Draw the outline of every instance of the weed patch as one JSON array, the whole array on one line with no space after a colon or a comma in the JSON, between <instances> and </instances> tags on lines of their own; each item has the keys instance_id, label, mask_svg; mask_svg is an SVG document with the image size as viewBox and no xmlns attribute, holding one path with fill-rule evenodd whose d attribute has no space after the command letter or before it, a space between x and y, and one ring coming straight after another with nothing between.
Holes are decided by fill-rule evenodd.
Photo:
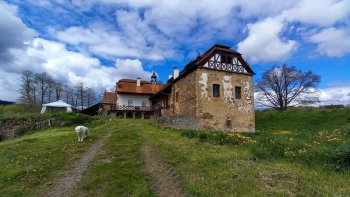
<instances>
[{"instance_id":1,"label":"weed patch","mask_svg":"<svg viewBox=\"0 0 350 197\"><path fill-rule=\"evenodd\" d=\"M225 145L238 145L242 143L256 143L256 141L252 139L252 137L248 136L251 134L232 133L228 133L212 131L205 131L187 130L183 130L179 132L181 136L186 137L190 139L194 138L198 138L200 141L204 141L209 142L214 144Z\"/></svg>"}]
</instances>

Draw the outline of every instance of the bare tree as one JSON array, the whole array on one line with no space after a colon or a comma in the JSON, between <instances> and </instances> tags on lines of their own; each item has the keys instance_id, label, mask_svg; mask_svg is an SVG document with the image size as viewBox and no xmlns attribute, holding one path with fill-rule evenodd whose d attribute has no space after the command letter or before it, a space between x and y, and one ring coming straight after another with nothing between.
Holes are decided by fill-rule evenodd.
<instances>
[{"instance_id":1,"label":"bare tree","mask_svg":"<svg viewBox=\"0 0 350 197\"><path fill-rule=\"evenodd\" d=\"M318 90L316 88L320 81L320 76L316 75L311 71L304 72L293 67L288 67L285 65L278 67L274 67L268 70L263 73L262 78L256 85L257 93L257 102L265 106L270 107L276 108L282 110L286 110L288 106L296 104L310 104L314 103L319 102L318 96L314 93Z\"/></svg>"},{"instance_id":2,"label":"bare tree","mask_svg":"<svg viewBox=\"0 0 350 197\"><path fill-rule=\"evenodd\" d=\"M78 82L75 87L76 87L76 94L77 96L76 105L78 100L80 101L81 109L82 110L83 110L84 102L85 92L86 86L85 88L85 83L83 82Z\"/></svg>"},{"instance_id":3,"label":"bare tree","mask_svg":"<svg viewBox=\"0 0 350 197\"><path fill-rule=\"evenodd\" d=\"M55 85L55 90L56 100L60 100L62 96L63 88L63 84L59 82L56 82Z\"/></svg>"},{"instance_id":4,"label":"bare tree","mask_svg":"<svg viewBox=\"0 0 350 197\"><path fill-rule=\"evenodd\" d=\"M95 101L96 97L96 95L95 91L91 88L87 88L86 91L86 97L87 103L87 107L89 107L91 103Z\"/></svg>"},{"instance_id":5,"label":"bare tree","mask_svg":"<svg viewBox=\"0 0 350 197\"><path fill-rule=\"evenodd\" d=\"M46 95L48 87L47 85L47 81L49 77L47 73L46 72L42 72L42 73L35 74L35 83L38 88L41 99L41 104L44 103L44 99Z\"/></svg>"},{"instance_id":6,"label":"bare tree","mask_svg":"<svg viewBox=\"0 0 350 197\"><path fill-rule=\"evenodd\" d=\"M66 102L72 104L70 105L74 105L74 99L72 99L72 98L74 94L74 89L70 86L66 84L66 85L63 86L63 90L65 97Z\"/></svg>"},{"instance_id":7,"label":"bare tree","mask_svg":"<svg viewBox=\"0 0 350 197\"><path fill-rule=\"evenodd\" d=\"M47 82L47 101L50 103L52 101L52 97L54 93L55 89L56 82L55 81L50 75L47 75L46 84Z\"/></svg>"},{"instance_id":8,"label":"bare tree","mask_svg":"<svg viewBox=\"0 0 350 197\"><path fill-rule=\"evenodd\" d=\"M19 91L21 96L20 97L21 102L25 103L31 106L34 104L35 100L34 101L35 96L35 92L33 92L34 76L34 74L30 71L26 70L22 72L21 80L22 82L21 87Z\"/></svg>"}]
</instances>

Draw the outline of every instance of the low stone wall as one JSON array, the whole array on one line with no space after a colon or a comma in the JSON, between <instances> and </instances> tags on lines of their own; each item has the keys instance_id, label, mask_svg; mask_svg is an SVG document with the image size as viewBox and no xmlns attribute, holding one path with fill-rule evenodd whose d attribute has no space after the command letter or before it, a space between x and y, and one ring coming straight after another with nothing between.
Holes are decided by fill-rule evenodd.
<instances>
[{"instance_id":1,"label":"low stone wall","mask_svg":"<svg viewBox=\"0 0 350 197\"><path fill-rule=\"evenodd\" d=\"M163 116L155 118L154 122L155 126L157 126L161 128L177 128L186 129L205 130L209 131L213 130L227 132L250 132L254 133L255 132L255 128L254 126L248 127L240 127L239 129L235 127L225 127L225 122L221 122L215 119L213 119L212 115L208 113L204 113L202 116L198 117L189 115L185 116Z\"/></svg>"},{"instance_id":2,"label":"low stone wall","mask_svg":"<svg viewBox=\"0 0 350 197\"><path fill-rule=\"evenodd\" d=\"M5 120L1 120L0 123L0 141L13 138L13 137L25 134L26 132L37 129L42 129L50 127L51 125L55 123L55 119L37 120L23 120L11 119L7 119Z\"/></svg>"},{"instance_id":3,"label":"low stone wall","mask_svg":"<svg viewBox=\"0 0 350 197\"><path fill-rule=\"evenodd\" d=\"M199 121L197 117L195 116L160 116L162 117L155 118L155 125L161 128L172 128L193 129L197 129L195 130L201 129L199 125Z\"/></svg>"}]
</instances>

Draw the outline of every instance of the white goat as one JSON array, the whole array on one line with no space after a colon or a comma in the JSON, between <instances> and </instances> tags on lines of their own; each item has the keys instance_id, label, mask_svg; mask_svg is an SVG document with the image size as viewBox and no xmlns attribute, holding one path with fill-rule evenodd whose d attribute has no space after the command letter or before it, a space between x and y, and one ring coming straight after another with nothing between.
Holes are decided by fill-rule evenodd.
<instances>
[{"instance_id":1,"label":"white goat","mask_svg":"<svg viewBox=\"0 0 350 197\"><path fill-rule=\"evenodd\" d=\"M89 129L87 127L83 126L77 126L75 129L76 132L78 136L78 141L81 141L82 142L85 137L89 135Z\"/></svg>"}]
</instances>

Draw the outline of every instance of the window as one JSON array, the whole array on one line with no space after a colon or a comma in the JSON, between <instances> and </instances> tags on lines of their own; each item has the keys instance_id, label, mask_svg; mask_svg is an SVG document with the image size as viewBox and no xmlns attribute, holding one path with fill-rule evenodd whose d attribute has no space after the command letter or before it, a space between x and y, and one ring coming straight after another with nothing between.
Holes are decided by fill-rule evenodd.
<instances>
[{"instance_id":1,"label":"window","mask_svg":"<svg viewBox=\"0 0 350 197\"><path fill-rule=\"evenodd\" d=\"M235 90L235 98L237 99L241 99L241 87L237 87L236 85Z\"/></svg>"},{"instance_id":2,"label":"window","mask_svg":"<svg viewBox=\"0 0 350 197\"><path fill-rule=\"evenodd\" d=\"M224 55L221 55L221 62L224 63L232 64L232 57Z\"/></svg>"},{"instance_id":3,"label":"window","mask_svg":"<svg viewBox=\"0 0 350 197\"><path fill-rule=\"evenodd\" d=\"M146 105L147 105L145 100L142 100L142 107L146 107Z\"/></svg>"},{"instance_id":4,"label":"window","mask_svg":"<svg viewBox=\"0 0 350 197\"><path fill-rule=\"evenodd\" d=\"M175 102L178 102L178 98L179 94L178 92L175 92Z\"/></svg>"},{"instance_id":5,"label":"window","mask_svg":"<svg viewBox=\"0 0 350 197\"><path fill-rule=\"evenodd\" d=\"M228 128L232 128L232 121L229 119L227 119L226 122L226 127Z\"/></svg>"},{"instance_id":6,"label":"window","mask_svg":"<svg viewBox=\"0 0 350 197\"><path fill-rule=\"evenodd\" d=\"M133 100L128 100L128 106L133 106Z\"/></svg>"},{"instance_id":7,"label":"window","mask_svg":"<svg viewBox=\"0 0 350 197\"><path fill-rule=\"evenodd\" d=\"M220 97L220 85L218 84L213 84L213 97Z\"/></svg>"}]
</instances>

